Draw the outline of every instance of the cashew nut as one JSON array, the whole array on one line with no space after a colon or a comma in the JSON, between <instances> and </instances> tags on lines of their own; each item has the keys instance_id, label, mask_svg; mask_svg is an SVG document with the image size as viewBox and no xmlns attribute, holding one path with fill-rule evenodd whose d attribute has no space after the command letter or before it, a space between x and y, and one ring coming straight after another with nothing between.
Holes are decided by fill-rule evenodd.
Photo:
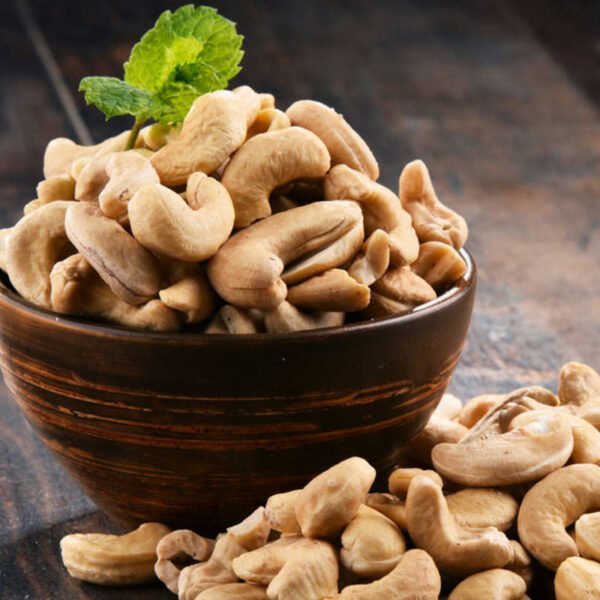
<instances>
[{"instance_id":1,"label":"cashew nut","mask_svg":"<svg viewBox=\"0 0 600 600\"><path fill-rule=\"evenodd\" d=\"M259 507L245 519L237 525L227 528L227 532L235 537L236 541L248 550L253 550L265 545L270 532L271 528L265 514L265 507Z\"/></svg>"},{"instance_id":2,"label":"cashew nut","mask_svg":"<svg viewBox=\"0 0 600 600\"><path fill-rule=\"evenodd\" d=\"M126 143L129 136L130 131L125 131L118 135L107 139L97 145L85 146L79 145L67 138L56 138L50 141L45 149L43 171L45 180L55 176L61 176L72 175L71 169L75 161L82 159L89 159L98 157L112 152L125 150Z\"/></svg>"},{"instance_id":3,"label":"cashew nut","mask_svg":"<svg viewBox=\"0 0 600 600\"><path fill-rule=\"evenodd\" d=\"M234 88L232 91L240 101L242 108L246 115L246 121L248 129L254 122L261 108L261 96L249 86L244 85Z\"/></svg>"},{"instance_id":4,"label":"cashew nut","mask_svg":"<svg viewBox=\"0 0 600 600\"><path fill-rule=\"evenodd\" d=\"M431 454L433 464L436 470L444 477L465 486L486 487L515 484L538 480L564 465L571 455L573 448L573 435L568 424L557 415L553 417L541 416L534 421L503 434L483 436L457 443L442 443L435 446Z\"/></svg>"},{"instance_id":5,"label":"cashew nut","mask_svg":"<svg viewBox=\"0 0 600 600\"><path fill-rule=\"evenodd\" d=\"M338 600L438 600L441 590L441 580L439 572L434 562L427 553L421 550L416 549L406 552L394 570L384 577L372 583L348 586L334 599Z\"/></svg>"},{"instance_id":6,"label":"cashew nut","mask_svg":"<svg viewBox=\"0 0 600 600\"><path fill-rule=\"evenodd\" d=\"M267 93L258 93L261 103L260 108L263 109L271 108L275 108L275 98L273 94Z\"/></svg>"},{"instance_id":7,"label":"cashew nut","mask_svg":"<svg viewBox=\"0 0 600 600\"><path fill-rule=\"evenodd\" d=\"M559 377L559 382L558 395L562 404L577 413L587 409L600 407L600 375L595 370L588 366L580 363L571 362L564 365L561 369Z\"/></svg>"},{"instance_id":8,"label":"cashew nut","mask_svg":"<svg viewBox=\"0 0 600 600\"><path fill-rule=\"evenodd\" d=\"M274 108L266 108L260 110L251 125L249 125L246 140L256 135L270 131L274 131L291 127L290 121L287 115L283 112Z\"/></svg>"},{"instance_id":9,"label":"cashew nut","mask_svg":"<svg viewBox=\"0 0 600 600\"><path fill-rule=\"evenodd\" d=\"M271 216L234 235L223 245L209 263L208 270L209 279L220 296L230 303L240 307L273 308L282 303L288 293L285 281L295 283L345 263L355 254L362 242L362 214L358 205L352 202L325 201L304 206ZM292 263L285 273L284 268Z\"/></svg>"},{"instance_id":10,"label":"cashew nut","mask_svg":"<svg viewBox=\"0 0 600 600\"><path fill-rule=\"evenodd\" d=\"M506 394L485 394L483 395L475 396L465 403L459 416L459 422L466 427L470 429L484 417L500 402L506 398Z\"/></svg>"},{"instance_id":11,"label":"cashew nut","mask_svg":"<svg viewBox=\"0 0 600 600\"><path fill-rule=\"evenodd\" d=\"M56 175L43 180L38 183L36 190L39 202L43 204L58 200L73 200L75 191L75 180L68 174L63 175Z\"/></svg>"},{"instance_id":12,"label":"cashew nut","mask_svg":"<svg viewBox=\"0 0 600 600\"><path fill-rule=\"evenodd\" d=\"M427 424L406 446L406 450L409 456L415 460L420 464L428 467L432 467L432 450L438 445L444 443L455 444L459 442L467 435L468 431L466 428L455 421L445 418L442 414L434 412Z\"/></svg>"},{"instance_id":13,"label":"cashew nut","mask_svg":"<svg viewBox=\"0 0 600 600\"><path fill-rule=\"evenodd\" d=\"M340 555L341 562L350 572L361 577L372 579L383 577L393 570L400 561L406 549L406 542L398 526L392 521L376 510L365 505L361 505L356 515L344 530L341 537L342 549Z\"/></svg>"},{"instance_id":14,"label":"cashew nut","mask_svg":"<svg viewBox=\"0 0 600 600\"><path fill-rule=\"evenodd\" d=\"M412 270L426 281L438 294L443 292L460 279L465 273L467 269L466 264L460 255L453 247L441 242L432 241L421 245L418 258L411 266Z\"/></svg>"},{"instance_id":15,"label":"cashew nut","mask_svg":"<svg viewBox=\"0 0 600 600\"><path fill-rule=\"evenodd\" d=\"M375 229L380 228L389 233L390 241L390 259L393 264L399 266L410 264L415 261L419 253L419 242L409 214L403 208L398 197L391 190L371 180L363 174L344 165L339 165L332 168L325 178L324 185L325 198L332 200L341 199L354 200L360 203L365 212L365 227L367 234L371 234Z\"/></svg>"},{"instance_id":16,"label":"cashew nut","mask_svg":"<svg viewBox=\"0 0 600 600\"><path fill-rule=\"evenodd\" d=\"M293 490L288 492L273 495L268 500L265 509L265 516L271 528L276 531L287 534L301 534L300 526L297 520L295 512L295 506L302 490Z\"/></svg>"},{"instance_id":17,"label":"cashew nut","mask_svg":"<svg viewBox=\"0 0 600 600\"><path fill-rule=\"evenodd\" d=\"M75 187L75 198L81 201L98 201L102 211L106 216L116 219L124 217L127 213L128 203L137 190L147 185L159 183L159 177L147 158L134 151L110 153L91 160L83 169L80 174Z\"/></svg>"},{"instance_id":18,"label":"cashew nut","mask_svg":"<svg viewBox=\"0 0 600 600\"><path fill-rule=\"evenodd\" d=\"M173 309L185 313L187 323L195 323L203 321L212 315L217 306L217 297L210 285L204 268L197 264L168 260L162 260L166 287L160 290L159 297L163 303Z\"/></svg>"},{"instance_id":19,"label":"cashew nut","mask_svg":"<svg viewBox=\"0 0 600 600\"><path fill-rule=\"evenodd\" d=\"M238 577L250 583L267 586L267 597L272 600L292 600L296 599L311 600L319 600L332 594L337 594L338 566L336 552L330 544L317 540L310 540L294 536L282 538L263 547L239 556L233 562L233 569Z\"/></svg>"},{"instance_id":20,"label":"cashew nut","mask_svg":"<svg viewBox=\"0 0 600 600\"><path fill-rule=\"evenodd\" d=\"M573 450L570 459L572 463L583 463L600 464L600 432L591 424L576 415L560 413L559 415L571 428L573 436ZM510 429L524 426L543 416L548 418L553 417L556 413L556 409L549 409L544 411L538 410L524 412L514 418L509 425Z\"/></svg>"},{"instance_id":21,"label":"cashew nut","mask_svg":"<svg viewBox=\"0 0 600 600\"><path fill-rule=\"evenodd\" d=\"M105 283L86 259L80 254L75 254L60 262L56 263L50 275L51 289L51 308L58 313L100 318L136 329L158 331L178 331L181 326L180 314L159 300L152 300L141 306L129 304L116 296Z\"/></svg>"},{"instance_id":22,"label":"cashew nut","mask_svg":"<svg viewBox=\"0 0 600 600\"><path fill-rule=\"evenodd\" d=\"M412 482L409 488L406 505L408 531L416 546L425 550L430 554L438 567L444 573L455 576L466 576L486 569L501 568L511 561L513 552L510 542L504 534L493 527L483 528L466 528L458 525L448 508L447 503L439 486L426 477L418 476Z\"/></svg>"},{"instance_id":23,"label":"cashew nut","mask_svg":"<svg viewBox=\"0 0 600 600\"><path fill-rule=\"evenodd\" d=\"M374 468L364 459L357 457L353 457L339 463L317 476L306 485L298 496L295 506L296 516L303 535L308 538L327 537L339 531L347 525L356 515L361 504L365 502L367 494L375 479L376 473Z\"/></svg>"},{"instance_id":24,"label":"cashew nut","mask_svg":"<svg viewBox=\"0 0 600 600\"><path fill-rule=\"evenodd\" d=\"M160 541L156 549L157 560L154 566L154 570L156 575L172 593L177 594L179 590L179 579L181 571L174 562L184 557L189 557L198 563L208 560L214 549L215 541L202 537L190 530L175 530L164 536Z\"/></svg>"},{"instance_id":25,"label":"cashew nut","mask_svg":"<svg viewBox=\"0 0 600 600\"><path fill-rule=\"evenodd\" d=\"M154 566L157 546L162 537L169 533L170 529L158 523L144 523L137 529L122 536L103 534L73 534L63 537L60 544L63 563L72 577L99 585L133 585L154 581Z\"/></svg>"},{"instance_id":26,"label":"cashew nut","mask_svg":"<svg viewBox=\"0 0 600 600\"><path fill-rule=\"evenodd\" d=\"M294 103L287 109L286 113L293 125L297 125L316 134L326 145L332 160L332 165L344 164L365 174L375 181L379 176L379 167L375 158L369 147L359 135L346 121L343 116L324 104L311 100L302 100Z\"/></svg>"},{"instance_id":27,"label":"cashew nut","mask_svg":"<svg viewBox=\"0 0 600 600\"><path fill-rule=\"evenodd\" d=\"M554 583L556 600L584 600L582 599L597 600L600 596L600 563L583 558L576 557L572 557L565 560L557 570Z\"/></svg>"},{"instance_id":28,"label":"cashew nut","mask_svg":"<svg viewBox=\"0 0 600 600\"><path fill-rule=\"evenodd\" d=\"M444 205L437 197L426 165L420 160L416 160L407 164L401 173L399 182L400 198L403 207L412 217L412 223L421 242L437 241L445 243L459 249L464 245L468 236L468 228L464 218Z\"/></svg>"},{"instance_id":29,"label":"cashew nut","mask_svg":"<svg viewBox=\"0 0 600 600\"><path fill-rule=\"evenodd\" d=\"M55 201L39 208L21 219L12 229L6 240L5 260L7 273L13 286L22 297L36 305L47 309L51 308L51 290L50 273L55 263L75 251L68 239L65 230L65 215L69 207L77 205L69 201Z\"/></svg>"},{"instance_id":30,"label":"cashew nut","mask_svg":"<svg viewBox=\"0 0 600 600\"><path fill-rule=\"evenodd\" d=\"M454 420L458 418L461 412L463 405L461 400L455 395L448 393L444 393L433 413L431 418L444 418L450 420Z\"/></svg>"},{"instance_id":31,"label":"cashew nut","mask_svg":"<svg viewBox=\"0 0 600 600\"><path fill-rule=\"evenodd\" d=\"M390 494L384 493L371 493L367 495L366 505L376 510L392 520L400 529L407 530L406 515L406 509L405 502Z\"/></svg>"},{"instance_id":32,"label":"cashew nut","mask_svg":"<svg viewBox=\"0 0 600 600\"><path fill-rule=\"evenodd\" d=\"M245 583L232 583L230 584L217 585L202 592L193 600L230 600L234 598L237 600L267 600L268 596L264 587Z\"/></svg>"},{"instance_id":33,"label":"cashew nut","mask_svg":"<svg viewBox=\"0 0 600 600\"><path fill-rule=\"evenodd\" d=\"M298 179L323 177L330 167L330 160L327 149L320 139L311 132L298 127L291 127L257 135L248 140L232 158L225 169L221 181L230 194L235 208L235 228L248 227L253 221L271 215L269 198L273 190L287 183Z\"/></svg>"},{"instance_id":34,"label":"cashew nut","mask_svg":"<svg viewBox=\"0 0 600 600\"><path fill-rule=\"evenodd\" d=\"M390 238L387 233L380 229L376 229L368 238L364 243L361 250L348 269L348 274L360 283L369 286L386 273L390 263Z\"/></svg>"},{"instance_id":35,"label":"cashew nut","mask_svg":"<svg viewBox=\"0 0 600 600\"><path fill-rule=\"evenodd\" d=\"M181 133L181 126L174 126L162 123L155 123L140 130L140 138L145 148L155 152L164 146L170 141L174 140Z\"/></svg>"},{"instance_id":36,"label":"cashew nut","mask_svg":"<svg viewBox=\"0 0 600 600\"><path fill-rule=\"evenodd\" d=\"M518 528L520 540L529 552L548 569L556 570L562 562L571 556L579 556L576 543L565 529L585 513L600 510L600 466L588 464L578 464L564 467L548 475L529 490L522 501L518 517Z\"/></svg>"},{"instance_id":37,"label":"cashew nut","mask_svg":"<svg viewBox=\"0 0 600 600\"><path fill-rule=\"evenodd\" d=\"M359 283L344 270L340 269L332 269L306 280L296 286L289 288L287 296L287 301L300 308L309 310L343 312L350 312L363 309L369 304L370 296L370 290L366 285Z\"/></svg>"},{"instance_id":38,"label":"cashew nut","mask_svg":"<svg viewBox=\"0 0 600 600\"><path fill-rule=\"evenodd\" d=\"M246 113L238 96L232 92L223 90L205 94L195 100L183 122L180 134L169 141L153 155L151 162L163 185L171 187L185 184L191 174L198 171L208 174L215 170L235 151L242 145L246 135Z\"/></svg>"},{"instance_id":39,"label":"cashew nut","mask_svg":"<svg viewBox=\"0 0 600 600\"><path fill-rule=\"evenodd\" d=\"M229 305L225 305L218 311L203 332L210 334L252 334L258 332L257 322L252 317L247 310L242 309Z\"/></svg>"},{"instance_id":40,"label":"cashew nut","mask_svg":"<svg viewBox=\"0 0 600 600\"><path fill-rule=\"evenodd\" d=\"M90 263L116 296L131 304L142 304L157 296L160 289L161 272L157 259L137 241L116 221L103 215L98 206L90 202L71 203L65 215L65 228L68 238L77 249ZM40 212L38 209L31 216Z\"/></svg>"},{"instance_id":41,"label":"cashew nut","mask_svg":"<svg viewBox=\"0 0 600 600\"><path fill-rule=\"evenodd\" d=\"M232 563L235 558L246 553L247 549L242 546L232 534L221 534L217 538L212 555L206 562L191 565L181 570L178 583L178 600L196 600L197 596L205 590L219 585L237 582L238 578L233 570Z\"/></svg>"},{"instance_id":42,"label":"cashew nut","mask_svg":"<svg viewBox=\"0 0 600 600\"><path fill-rule=\"evenodd\" d=\"M7 271L6 252L6 246L9 235L13 232L13 228L5 228L0 230L0 269L6 272Z\"/></svg>"},{"instance_id":43,"label":"cashew nut","mask_svg":"<svg viewBox=\"0 0 600 600\"><path fill-rule=\"evenodd\" d=\"M504 569L490 569L470 576L457 585L447 599L450 600L480 600L484 598L487 600L521 600L528 589L523 578L511 571Z\"/></svg>"},{"instance_id":44,"label":"cashew nut","mask_svg":"<svg viewBox=\"0 0 600 600\"><path fill-rule=\"evenodd\" d=\"M228 192L217 180L198 172L190 176L187 183L186 196L187 202L178 194L160 184L149 185L138 190L129 203L129 218L133 235L145 247L161 255L188 262L200 262L212 257L228 238L233 228L234 211Z\"/></svg>"},{"instance_id":45,"label":"cashew nut","mask_svg":"<svg viewBox=\"0 0 600 600\"><path fill-rule=\"evenodd\" d=\"M517 415L529 410L546 410L550 407L557 407L560 402L557 396L545 388L538 386L529 386L515 390L509 394L503 396L476 424L472 426L468 433L462 441L466 443L481 438L485 438L508 431L510 424Z\"/></svg>"},{"instance_id":46,"label":"cashew nut","mask_svg":"<svg viewBox=\"0 0 600 600\"><path fill-rule=\"evenodd\" d=\"M390 475L388 479L388 486L390 493L399 498L406 498L410 484L416 476L425 476L441 487L443 486L443 482L440 476L435 471L416 468L396 468Z\"/></svg>"},{"instance_id":47,"label":"cashew nut","mask_svg":"<svg viewBox=\"0 0 600 600\"><path fill-rule=\"evenodd\" d=\"M516 500L508 493L500 490L483 488L467 488L446 496L448 508L458 525L467 528L477 528L494 527L502 532L510 529L516 520L519 506Z\"/></svg>"},{"instance_id":48,"label":"cashew nut","mask_svg":"<svg viewBox=\"0 0 600 600\"><path fill-rule=\"evenodd\" d=\"M365 313L372 317L384 316L408 311L420 305L435 299L437 295L434 289L423 279L411 271L410 267L397 267L389 270L371 285L372 293L371 302Z\"/></svg>"},{"instance_id":49,"label":"cashew nut","mask_svg":"<svg viewBox=\"0 0 600 600\"><path fill-rule=\"evenodd\" d=\"M600 562L600 512L594 512L596 513L584 514L575 522L575 532L577 548L581 556L585 558L592 559Z\"/></svg>"}]
</instances>

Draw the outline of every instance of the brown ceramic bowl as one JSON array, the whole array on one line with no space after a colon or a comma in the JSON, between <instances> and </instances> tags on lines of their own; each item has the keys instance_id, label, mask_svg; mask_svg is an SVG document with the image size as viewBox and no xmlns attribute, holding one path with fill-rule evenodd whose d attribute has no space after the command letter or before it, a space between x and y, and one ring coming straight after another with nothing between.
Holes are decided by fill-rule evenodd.
<instances>
[{"instance_id":1,"label":"brown ceramic bowl","mask_svg":"<svg viewBox=\"0 0 600 600\"><path fill-rule=\"evenodd\" d=\"M235 523L274 493L300 487L312 476L340 460L356 454L367 458L384 476L394 464L405 442L421 429L443 393L460 354L470 322L476 284L476 268L468 253L462 252L469 269L463 279L438 299L406 315L321 330L281 335L214 336L202 334L156 334L131 331L60 316L35 308L0 283L0 355L3 377L28 420L54 454L96 504L117 521L131 523L148 520L190 526L209 533Z\"/></svg>"}]
</instances>

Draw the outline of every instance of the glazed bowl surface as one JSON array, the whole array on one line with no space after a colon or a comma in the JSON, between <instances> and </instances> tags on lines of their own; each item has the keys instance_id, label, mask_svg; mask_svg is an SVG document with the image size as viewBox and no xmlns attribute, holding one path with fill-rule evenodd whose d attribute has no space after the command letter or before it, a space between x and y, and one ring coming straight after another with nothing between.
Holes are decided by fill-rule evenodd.
<instances>
[{"instance_id":1,"label":"glazed bowl surface","mask_svg":"<svg viewBox=\"0 0 600 600\"><path fill-rule=\"evenodd\" d=\"M57 315L32 306L0 282L0 365L7 385L35 431L94 502L112 518L127 525L152 520L212 533L235 523L263 503L269 495L303 486L311 477L340 460L356 454L367 459L386 477L406 442L422 428L444 392L462 349L470 322L476 286L476 267L468 252L461 251L468 267L465 277L436 300L407 314L334 328L281 335L261 334L250 335L160 334L138 332Z\"/></svg>"}]
</instances>

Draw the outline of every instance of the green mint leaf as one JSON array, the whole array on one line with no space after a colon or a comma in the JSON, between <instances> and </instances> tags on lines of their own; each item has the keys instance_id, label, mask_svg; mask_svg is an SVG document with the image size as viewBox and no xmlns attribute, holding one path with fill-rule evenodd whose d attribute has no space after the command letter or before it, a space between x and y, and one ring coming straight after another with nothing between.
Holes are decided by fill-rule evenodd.
<instances>
[{"instance_id":1,"label":"green mint leaf","mask_svg":"<svg viewBox=\"0 0 600 600\"><path fill-rule=\"evenodd\" d=\"M230 80L240 71L239 64L243 56L241 48L243 37L236 32L235 24L221 16L213 8L185 5L174 12L166 11L161 14L153 29L147 32L132 50L129 60L124 66L126 83L153 92L162 106L159 110L160 120L167 118L175 123L181 121L196 97L204 93L225 88ZM179 91L183 96L177 97Z\"/></svg>"},{"instance_id":2,"label":"green mint leaf","mask_svg":"<svg viewBox=\"0 0 600 600\"><path fill-rule=\"evenodd\" d=\"M194 100L201 94L226 88L230 79L241 71L240 63L244 53L241 49L243 37L237 33L234 23L219 15L214 8L185 5L174 12L166 11L161 14L155 25L133 48L129 59L124 66L124 81L113 77L88 77L82 80L79 89L84 92L87 104L94 104L109 118L121 115L132 115L141 123L149 118L166 123L178 123L183 120Z\"/></svg>"},{"instance_id":3,"label":"green mint leaf","mask_svg":"<svg viewBox=\"0 0 600 600\"><path fill-rule=\"evenodd\" d=\"M88 105L93 104L105 114L107 120L115 116L130 115L145 120L156 110L156 101L151 93L132 86L117 78L111 77L86 77L80 82L79 91L85 92L85 100Z\"/></svg>"}]
</instances>

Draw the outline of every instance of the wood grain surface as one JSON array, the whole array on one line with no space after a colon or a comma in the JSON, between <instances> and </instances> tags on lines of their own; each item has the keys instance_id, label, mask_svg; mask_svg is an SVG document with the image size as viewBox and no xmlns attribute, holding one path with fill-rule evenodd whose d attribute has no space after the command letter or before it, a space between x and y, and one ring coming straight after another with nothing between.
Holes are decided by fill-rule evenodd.
<instances>
[{"instance_id":1,"label":"wood grain surface","mask_svg":"<svg viewBox=\"0 0 600 600\"><path fill-rule=\"evenodd\" d=\"M472 231L468 246L478 262L480 281L474 320L466 348L450 388L463 399L484 391L506 391L529 382L556 387L557 370L567 360L580 360L600 369L600 79L598 43L600 12L594 0L528 0L509 2L477 0L403 2L346 0L248 1L212 2L237 24L246 37L245 69L236 81L275 93L284 107L297 98L311 97L334 105L362 133L382 164L382 182L394 188L404 163L419 156L427 162L440 196L467 217ZM10 225L18 218L22 206L34 197L36 183L41 177L42 154L48 139L58 136L103 138L128 126L123 119L106 123L95 109L86 107L76 90L80 78L87 74L118 75L133 43L163 9L178 3L114 0L100 2L8 0L0 5L0 133L1 225ZM38 442L4 387L0 388L0 598L4 599L89 598L171 598L160 586L130 591L100 589L71 580L62 569L57 549L60 537L70 531L117 530L90 502Z\"/></svg>"}]
</instances>

